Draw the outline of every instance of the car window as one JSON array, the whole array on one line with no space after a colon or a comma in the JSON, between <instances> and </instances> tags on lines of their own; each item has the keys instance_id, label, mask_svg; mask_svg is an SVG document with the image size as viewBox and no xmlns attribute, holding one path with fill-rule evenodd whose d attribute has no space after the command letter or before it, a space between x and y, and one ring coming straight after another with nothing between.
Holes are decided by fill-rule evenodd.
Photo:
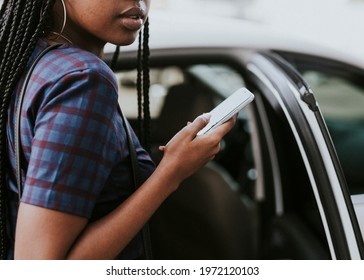
<instances>
[{"instance_id":1,"label":"car window","mask_svg":"<svg viewBox=\"0 0 364 280\"><path fill-rule=\"evenodd\" d=\"M242 77L236 71L225 65L215 64L211 65L203 64L198 64L182 69L178 67L152 68L150 71L150 103L151 117L155 119L159 117L166 98L171 88L177 85L195 83L203 84L206 88L215 93L216 105L224 97L229 95L244 84ZM136 75L136 70L130 71L116 72L119 89L119 103L125 115L132 119L137 117L137 112Z\"/></svg>"},{"instance_id":2,"label":"car window","mask_svg":"<svg viewBox=\"0 0 364 280\"><path fill-rule=\"evenodd\" d=\"M150 105L151 117L156 118L158 117L163 106L164 100L168 91L171 86L185 82L185 78L182 70L176 67L167 67L165 68L154 68L150 70L150 87L149 91ZM124 71L116 72L116 77L118 82L119 94L119 103L124 113L128 118L135 119L137 118L138 109L136 82L137 72L135 69L130 71Z\"/></svg>"},{"instance_id":3,"label":"car window","mask_svg":"<svg viewBox=\"0 0 364 280\"><path fill-rule=\"evenodd\" d=\"M320 107L326 122L333 141L350 189L352 194L364 193L364 175L362 171L364 168L364 110L364 88L345 77L338 75L316 70L308 70L303 72L303 76L312 88Z\"/></svg>"},{"instance_id":4,"label":"car window","mask_svg":"<svg viewBox=\"0 0 364 280\"><path fill-rule=\"evenodd\" d=\"M151 127L151 144L156 150L159 145L167 143L185 124L201 114L210 111L226 97L245 84L243 76L227 64L192 64L182 67L176 66L154 67L150 69L150 109L152 122ZM242 182L248 182L253 185L256 179L251 146L248 140L250 137L247 108L244 108L238 115L239 121L233 132L226 136L222 144L222 150L214 160L221 165L236 179ZM138 131L137 108L136 70L116 71L119 90L119 102L121 108L135 130ZM236 154L236 149L246 149L240 154ZM153 159L158 163L159 159L157 156ZM233 157L237 161L231 160Z\"/></svg>"},{"instance_id":5,"label":"car window","mask_svg":"<svg viewBox=\"0 0 364 280\"><path fill-rule=\"evenodd\" d=\"M359 123L364 121L364 112L363 108L364 104L364 89L354 84L349 80L330 74L317 71L307 71L303 73L305 79L313 89L324 116L329 122L334 120L342 122Z\"/></svg>"}]
</instances>

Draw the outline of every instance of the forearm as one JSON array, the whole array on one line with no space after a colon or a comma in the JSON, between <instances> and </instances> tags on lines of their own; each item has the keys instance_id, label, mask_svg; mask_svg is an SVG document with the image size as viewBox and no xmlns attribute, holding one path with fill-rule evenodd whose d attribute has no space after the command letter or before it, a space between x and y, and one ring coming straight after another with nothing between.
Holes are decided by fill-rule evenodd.
<instances>
[{"instance_id":1,"label":"forearm","mask_svg":"<svg viewBox=\"0 0 364 280\"><path fill-rule=\"evenodd\" d=\"M67 257L69 259L114 259L126 246L141 229L161 204L178 186L179 182L175 178L171 178L170 173L166 171L161 165L144 184L124 202L112 212L103 218L93 223L88 225L73 245Z\"/></svg>"}]
</instances>

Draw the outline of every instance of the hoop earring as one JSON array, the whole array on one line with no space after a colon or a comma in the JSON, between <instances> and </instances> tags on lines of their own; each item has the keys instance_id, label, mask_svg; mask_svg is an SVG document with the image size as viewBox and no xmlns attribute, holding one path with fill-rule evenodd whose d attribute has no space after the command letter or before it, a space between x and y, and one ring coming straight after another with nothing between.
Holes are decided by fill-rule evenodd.
<instances>
[{"instance_id":1,"label":"hoop earring","mask_svg":"<svg viewBox=\"0 0 364 280\"><path fill-rule=\"evenodd\" d=\"M60 38L60 37L62 38L71 44L73 44L71 40L66 37L62 34L65 28L67 19L67 13L66 6L64 0L60 0L62 5L63 11L63 21L62 26L60 32L52 31L48 32L55 35L56 35L56 37L50 40L54 40L54 41Z\"/></svg>"},{"instance_id":2,"label":"hoop earring","mask_svg":"<svg viewBox=\"0 0 364 280\"><path fill-rule=\"evenodd\" d=\"M64 16L62 26L60 33L61 35L63 32L66 24L67 16L67 12L64 0L60 0L62 4L63 10L63 14Z\"/></svg>"}]
</instances>

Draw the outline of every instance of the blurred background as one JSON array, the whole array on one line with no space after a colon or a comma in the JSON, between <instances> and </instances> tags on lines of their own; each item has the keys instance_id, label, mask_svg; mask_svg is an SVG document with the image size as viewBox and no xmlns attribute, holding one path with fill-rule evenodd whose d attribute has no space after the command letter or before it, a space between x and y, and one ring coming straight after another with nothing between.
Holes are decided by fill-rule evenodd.
<instances>
[{"instance_id":1,"label":"blurred background","mask_svg":"<svg viewBox=\"0 0 364 280\"><path fill-rule=\"evenodd\" d=\"M238 18L261 22L286 32L287 36L297 36L339 49L343 51L350 52L364 56L364 38L363 34L364 4L364 0L152 0L152 10L166 10L184 14L211 15L221 22L225 18ZM4 0L0 0L1 5Z\"/></svg>"},{"instance_id":2,"label":"blurred background","mask_svg":"<svg viewBox=\"0 0 364 280\"><path fill-rule=\"evenodd\" d=\"M161 10L169 10L176 13L204 15L210 15L216 17L216 20L222 20L227 17L238 18L261 22L268 24L272 27L286 32L287 36L296 36L335 48L343 51L350 52L364 56L364 38L363 34L364 28L363 22L364 18L364 0L253 0L152 0L152 9Z\"/></svg>"}]
</instances>

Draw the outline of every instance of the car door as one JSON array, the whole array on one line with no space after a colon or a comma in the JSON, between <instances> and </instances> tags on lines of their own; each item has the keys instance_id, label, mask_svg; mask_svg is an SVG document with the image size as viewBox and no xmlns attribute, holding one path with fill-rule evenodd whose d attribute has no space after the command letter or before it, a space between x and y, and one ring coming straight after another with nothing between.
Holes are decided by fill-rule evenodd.
<instances>
[{"instance_id":1,"label":"car door","mask_svg":"<svg viewBox=\"0 0 364 280\"><path fill-rule=\"evenodd\" d=\"M315 95L320 104L321 109L341 163L361 229L364 234L364 177L362 171L364 167L364 140L364 113L363 109L364 103L364 73L363 68L357 60L353 66L350 59L340 61L332 59L311 55L296 53L279 52L283 57L292 64L309 83L315 92Z\"/></svg>"},{"instance_id":2,"label":"car door","mask_svg":"<svg viewBox=\"0 0 364 280\"><path fill-rule=\"evenodd\" d=\"M260 168L265 177L265 182L261 184L267 201L269 196L275 197L269 203L265 202L263 208L267 216L265 228L268 252L267 257L272 258L327 258L327 252L332 259L363 259L363 242L358 223L343 172L325 122L322 116L320 108L311 89L294 68L279 56L267 53L258 53L251 56L247 66L249 79L248 85L254 92L256 96L255 105L255 119L257 130L255 142L263 152ZM305 252L303 256L292 255L292 248L296 246L301 246L295 251L301 253ZM281 244L279 240L280 236L287 244ZM314 244L322 247L321 252ZM272 182L270 187L268 182Z\"/></svg>"}]
</instances>

